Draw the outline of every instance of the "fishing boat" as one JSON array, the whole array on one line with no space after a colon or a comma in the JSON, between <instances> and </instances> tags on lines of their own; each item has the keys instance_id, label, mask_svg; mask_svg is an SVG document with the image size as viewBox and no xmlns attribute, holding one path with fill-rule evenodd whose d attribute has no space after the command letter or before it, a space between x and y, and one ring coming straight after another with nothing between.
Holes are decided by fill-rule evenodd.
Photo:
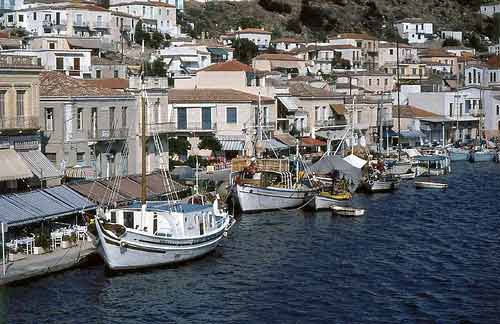
<instances>
[{"instance_id":1,"label":"fishing boat","mask_svg":"<svg viewBox=\"0 0 500 324\"><path fill-rule=\"evenodd\" d=\"M447 151L451 162L462 161L468 161L470 158L470 151L464 148L448 148Z\"/></svg>"},{"instance_id":2,"label":"fishing boat","mask_svg":"<svg viewBox=\"0 0 500 324\"><path fill-rule=\"evenodd\" d=\"M425 189L444 189L448 188L448 184L444 183L433 182L427 181L415 181L415 184L416 188Z\"/></svg>"},{"instance_id":3,"label":"fishing boat","mask_svg":"<svg viewBox=\"0 0 500 324\"><path fill-rule=\"evenodd\" d=\"M96 216L96 227L98 235L98 252L111 270L131 270L177 263L195 259L207 254L214 250L235 221L227 212L220 210L218 198L213 205L201 205L185 203L181 203L177 197L168 196L166 201L147 201L146 157L146 96L144 88L141 95L142 102L142 158L141 201L114 208L100 207ZM172 180L167 172L162 168L162 173L166 189ZM159 140L155 134L155 148L159 149L157 144Z\"/></svg>"},{"instance_id":4,"label":"fishing boat","mask_svg":"<svg viewBox=\"0 0 500 324\"><path fill-rule=\"evenodd\" d=\"M443 154L434 154L430 155L424 155L415 157L415 161L417 162L416 172L416 176L438 176L447 174L451 172L451 165L450 160L448 156Z\"/></svg>"},{"instance_id":5,"label":"fishing boat","mask_svg":"<svg viewBox=\"0 0 500 324\"><path fill-rule=\"evenodd\" d=\"M407 172L409 173L398 174L394 176L402 180L410 180L415 178L416 176L416 172Z\"/></svg>"},{"instance_id":6,"label":"fishing boat","mask_svg":"<svg viewBox=\"0 0 500 324\"><path fill-rule=\"evenodd\" d=\"M299 171L294 179L289 169L289 160L285 159L233 159L231 176L232 186L232 193L239 207L242 212L255 212L268 210L287 209L298 207L304 204L307 200L312 198L318 191L318 189L302 184Z\"/></svg>"},{"instance_id":7,"label":"fishing boat","mask_svg":"<svg viewBox=\"0 0 500 324\"><path fill-rule=\"evenodd\" d=\"M343 193L339 193L321 192L310 199L308 204L312 209L316 211L328 209L333 206L337 206L346 207L350 205L352 197L350 193L347 192Z\"/></svg>"},{"instance_id":8,"label":"fishing boat","mask_svg":"<svg viewBox=\"0 0 500 324\"><path fill-rule=\"evenodd\" d=\"M363 209L352 208L346 207L336 206L332 206L331 209L333 213L339 215L344 216L355 217L362 216L365 214L365 210Z\"/></svg>"},{"instance_id":9,"label":"fishing boat","mask_svg":"<svg viewBox=\"0 0 500 324\"><path fill-rule=\"evenodd\" d=\"M472 162L490 162L494 160L495 158L496 153L494 150L488 149L479 149L481 150L476 150L471 153L470 160Z\"/></svg>"}]
</instances>

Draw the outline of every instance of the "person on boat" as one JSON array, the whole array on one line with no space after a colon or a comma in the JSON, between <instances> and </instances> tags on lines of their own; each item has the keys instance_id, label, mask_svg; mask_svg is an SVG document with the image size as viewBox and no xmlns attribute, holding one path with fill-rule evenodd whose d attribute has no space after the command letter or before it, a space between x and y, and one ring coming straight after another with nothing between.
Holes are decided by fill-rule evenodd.
<instances>
[{"instance_id":1,"label":"person on boat","mask_svg":"<svg viewBox=\"0 0 500 324\"><path fill-rule=\"evenodd\" d=\"M243 173L244 177L245 178L249 179L253 178L253 177L257 171L257 169L256 160L254 156L251 160L250 165L249 165L245 168Z\"/></svg>"}]
</instances>

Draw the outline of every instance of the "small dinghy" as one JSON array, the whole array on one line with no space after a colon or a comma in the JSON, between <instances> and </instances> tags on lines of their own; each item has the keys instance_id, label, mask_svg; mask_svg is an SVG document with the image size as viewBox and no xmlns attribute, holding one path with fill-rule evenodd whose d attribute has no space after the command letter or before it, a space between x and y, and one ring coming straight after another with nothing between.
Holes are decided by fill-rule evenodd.
<instances>
[{"instance_id":1,"label":"small dinghy","mask_svg":"<svg viewBox=\"0 0 500 324\"><path fill-rule=\"evenodd\" d=\"M416 181L415 184L416 188L427 189L444 189L448 188L448 184L444 183L440 183L427 181Z\"/></svg>"},{"instance_id":2,"label":"small dinghy","mask_svg":"<svg viewBox=\"0 0 500 324\"><path fill-rule=\"evenodd\" d=\"M350 204L352 196L349 192L341 193L337 193L321 192L310 199L308 205L313 209L317 211L322 210L328 209L332 206L347 206Z\"/></svg>"},{"instance_id":3,"label":"small dinghy","mask_svg":"<svg viewBox=\"0 0 500 324\"><path fill-rule=\"evenodd\" d=\"M415 172L410 172L412 173L406 173L395 175L395 177L396 177L403 180L410 180L415 178L416 176Z\"/></svg>"},{"instance_id":4,"label":"small dinghy","mask_svg":"<svg viewBox=\"0 0 500 324\"><path fill-rule=\"evenodd\" d=\"M365 210L363 209L351 208L347 207L335 206L331 206L333 213L338 215L345 216L353 217L362 216L365 214Z\"/></svg>"}]
</instances>

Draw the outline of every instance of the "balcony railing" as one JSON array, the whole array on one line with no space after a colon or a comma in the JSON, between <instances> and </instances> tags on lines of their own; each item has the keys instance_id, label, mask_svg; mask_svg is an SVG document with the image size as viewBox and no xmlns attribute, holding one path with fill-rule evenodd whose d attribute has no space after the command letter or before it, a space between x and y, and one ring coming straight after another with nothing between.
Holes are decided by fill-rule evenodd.
<instances>
[{"instance_id":1,"label":"balcony railing","mask_svg":"<svg viewBox=\"0 0 500 324\"><path fill-rule=\"evenodd\" d=\"M89 28L89 24L88 22L80 21L76 21L73 23L73 27L76 28Z\"/></svg>"},{"instance_id":2,"label":"balcony railing","mask_svg":"<svg viewBox=\"0 0 500 324\"><path fill-rule=\"evenodd\" d=\"M38 129L39 127L39 120L37 117L25 116L27 117L22 116L24 117L6 118L0 118L0 129L3 130L13 130L34 129Z\"/></svg>"},{"instance_id":3,"label":"balcony railing","mask_svg":"<svg viewBox=\"0 0 500 324\"><path fill-rule=\"evenodd\" d=\"M185 132L193 131L200 132L208 132L215 131L217 127L216 123L203 123L199 122L201 123L193 123L181 124L171 123L172 130L176 131Z\"/></svg>"},{"instance_id":4,"label":"balcony railing","mask_svg":"<svg viewBox=\"0 0 500 324\"><path fill-rule=\"evenodd\" d=\"M125 139L128 137L128 133L129 129L127 128L118 128L116 129L100 129L90 130L88 133L88 139L91 140L97 141L116 140Z\"/></svg>"},{"instance_id":5,"label":"balcony railing","mask_svg":"<svg viewBox=\"0 0 500 324\"><path fill-rule=\"evenodd\" d=\"M98 22L91 24L91 26L90 27L94 29L109 29L110 27L110 23L108 22Z\"/></svg>"},{"instance_id":6,"label":"balcony railing","mask_svg":"<svg viewBox=\"0 0 500 324\"><path fill-rule=\"evenodd\" d=\"M315 125L315 127L329 127L336 126L339 124L333 119L329 120L316 120Z\"/></svg>"}]
</instances>

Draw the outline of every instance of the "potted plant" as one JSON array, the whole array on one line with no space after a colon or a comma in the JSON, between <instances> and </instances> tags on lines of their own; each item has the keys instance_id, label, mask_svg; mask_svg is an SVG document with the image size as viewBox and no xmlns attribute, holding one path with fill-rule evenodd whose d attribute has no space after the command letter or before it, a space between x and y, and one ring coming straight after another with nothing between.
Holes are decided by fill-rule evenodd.
<instances>
[{"instance_id":1,"label":"potted plant","mask_svg":"<svg viewBox=\"0 0 500 324\"><path fill-rule=\"evenodd\" d=\"M50 246L50 240L47 234L45 233L40 233L35 236L35 244L33 248L33 253L36 255L44 254L45 253L49 250Z\"/></svg>"},{"instance_id":2,"label":"potted plant","mask_svg":"<svg viewBox=\"0 0 500 324\"><path fill-rule=\"evenodd\" d=\"M71 236L67 235L65 235L62 237L61 248L63 249L67 249L72 247L73 246L73 242L71 240Z\"/></svg>"}]
</instances>

